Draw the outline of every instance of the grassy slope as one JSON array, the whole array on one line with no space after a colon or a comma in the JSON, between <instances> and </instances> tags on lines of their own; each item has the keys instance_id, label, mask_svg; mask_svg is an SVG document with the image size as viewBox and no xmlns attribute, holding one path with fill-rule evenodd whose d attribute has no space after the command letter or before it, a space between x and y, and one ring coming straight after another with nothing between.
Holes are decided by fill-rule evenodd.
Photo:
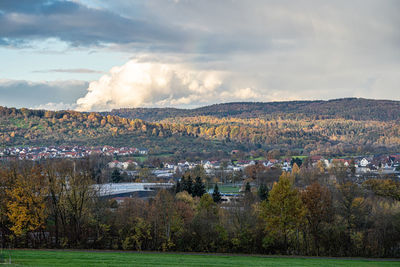
<instances>
[{"instance_id":1,"label":"grassy slope","mask_svg":"<svg viewBox=\"0 0 400 267\"><path fill-rule=\"evenodd\" d=\"M104 252L64 251L54 251L16 250L11 252L12 254L13 266L400 266L400 261L385 261L361 259L347 259L295 258L264 257L254 256L242 256L206 255L171 254L157 253L134 253Z\"/></svg>"}]
</instances>

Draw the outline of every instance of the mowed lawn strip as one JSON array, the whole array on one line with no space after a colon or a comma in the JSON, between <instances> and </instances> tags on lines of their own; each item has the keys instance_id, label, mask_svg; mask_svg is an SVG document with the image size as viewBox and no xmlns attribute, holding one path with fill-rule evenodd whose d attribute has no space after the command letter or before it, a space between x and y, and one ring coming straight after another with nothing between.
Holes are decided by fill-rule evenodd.
<instances>
[{"instance_id":1,"label":"mowed lawn strip","mask_svg":"<svg viewBox=\"0 0 400 267\"><path fill-rule=\"evenodd\" d=\"M400 261L371 260L367 259L333 259L315 258L275 257L223 255L208 254L182 254L158 253L114 252L83 251L29 250L11 250L12 266L112 266L227 266L231 267L236 266L291 266L372 266L400 266Z\"/></svg>"}]
</instances>

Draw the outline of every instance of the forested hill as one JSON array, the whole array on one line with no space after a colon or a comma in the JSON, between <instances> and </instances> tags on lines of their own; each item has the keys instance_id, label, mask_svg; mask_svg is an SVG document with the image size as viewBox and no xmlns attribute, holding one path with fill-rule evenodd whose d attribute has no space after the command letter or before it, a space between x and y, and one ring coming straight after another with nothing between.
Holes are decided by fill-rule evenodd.
<instances>
[{"instance_id":1,"label":"forested hill","mask_svg":"<svg viewBox=\"0 0 400 267\"><path fill-rule=\"evenodd\" d=\"M137 118L149 121L160 121L169 118L184 117L207 116L212 116L220 118L228 117L247 118L256 118L275 119L279 117L283 119L337 119L356 120L360 121L367 120L387 121L400 120L400 101L363 99L361 98L346 98L324 101L320 100L312 101L301 101L269 102L265 103L259 102L244 102L217 104L193 109L157 108L130 108L116 109L104 114L108 114L115 115L127 118Z\"/></svg>"},{"instance_id":2,"label":"forested hill","mask_svg":"<svg viewBox=\"0 0 400 267\"><path fill-rule=\"evenodd\" d=\"M145 147L159 153L180 153L186 151L199 152L213 152L222 150L228 153L233 149L250 150L261 148L267 150L279 150L284 153L290 151L306 155L314 154L323 155L347 155L351 154L400 152L400 102L359 99L341 99L328 101L304 101L261 103L236 103L222 104L190 110L172 109L128 109L105 113L90 113L71 111L51 111L7 108L0 107L0 146L71 144L129 146Z\"/></svg>"},{"instance_id":3,"label":"forested hill","mask_svg":"<svg viewBox=\"0 0 400 267\"><path fill-rule=\"evenodd\" d=\"M90 113L71 111L54 111L8 108L0 106L0 147L18 146L67 145L87 145L98 146L103 145L144 147L160 153L178 151L183 154L186 151L208 151L229 150L238 146L231 143L227 143L223 140L207 140L199 137L195 134L186 131L184 127L166 124L156 123L151 123L138 119L130 119L109 115L105 116L94 112Z\"/></svg>"}]
</instances>

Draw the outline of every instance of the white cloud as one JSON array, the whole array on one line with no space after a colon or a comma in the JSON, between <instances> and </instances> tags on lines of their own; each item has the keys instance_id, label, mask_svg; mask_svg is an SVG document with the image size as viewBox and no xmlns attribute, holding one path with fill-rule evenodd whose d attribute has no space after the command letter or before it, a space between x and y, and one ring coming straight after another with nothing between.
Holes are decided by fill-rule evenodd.
<instances>
[{"instance_id":1,"label":"white cloud","mask_svg":"<svg viewBox=\"0 0 400 267\"><path fill-rule=\"evenodd\" d=\"M225 72L209 70L205 71L191 68L187 65L181 64L168 64L156 62L141 62L137 60L131 60L122 66L112 68L108 74L101 77L98 81L94 81L90 83L87 94L83 97L77 100L77 109L82 111L95 110L108 110L113 108L128 107L171 106L197 106L203 104L213 103L224 100L245 99L255 99L259 95L250 88L240 89L231 88L228 82L230 74Z\"/></svg>"}]
</instances>

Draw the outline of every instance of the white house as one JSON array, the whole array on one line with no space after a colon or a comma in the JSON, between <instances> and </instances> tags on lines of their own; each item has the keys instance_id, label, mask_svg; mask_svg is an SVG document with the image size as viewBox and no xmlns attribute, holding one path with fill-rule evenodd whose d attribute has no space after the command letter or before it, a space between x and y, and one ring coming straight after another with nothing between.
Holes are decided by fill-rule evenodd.
<instances>
[{"instance_id":1,"label":"white house","mask_svg":"<svg viewBox=\"0 0 400 267\"><path fill-rule=\"evenodd\" d=\"M369 161L365 158L364 158L360 161L360 165L359 163L360 167L366 167L369 163Z\"/></svg>"}]
</instances>

